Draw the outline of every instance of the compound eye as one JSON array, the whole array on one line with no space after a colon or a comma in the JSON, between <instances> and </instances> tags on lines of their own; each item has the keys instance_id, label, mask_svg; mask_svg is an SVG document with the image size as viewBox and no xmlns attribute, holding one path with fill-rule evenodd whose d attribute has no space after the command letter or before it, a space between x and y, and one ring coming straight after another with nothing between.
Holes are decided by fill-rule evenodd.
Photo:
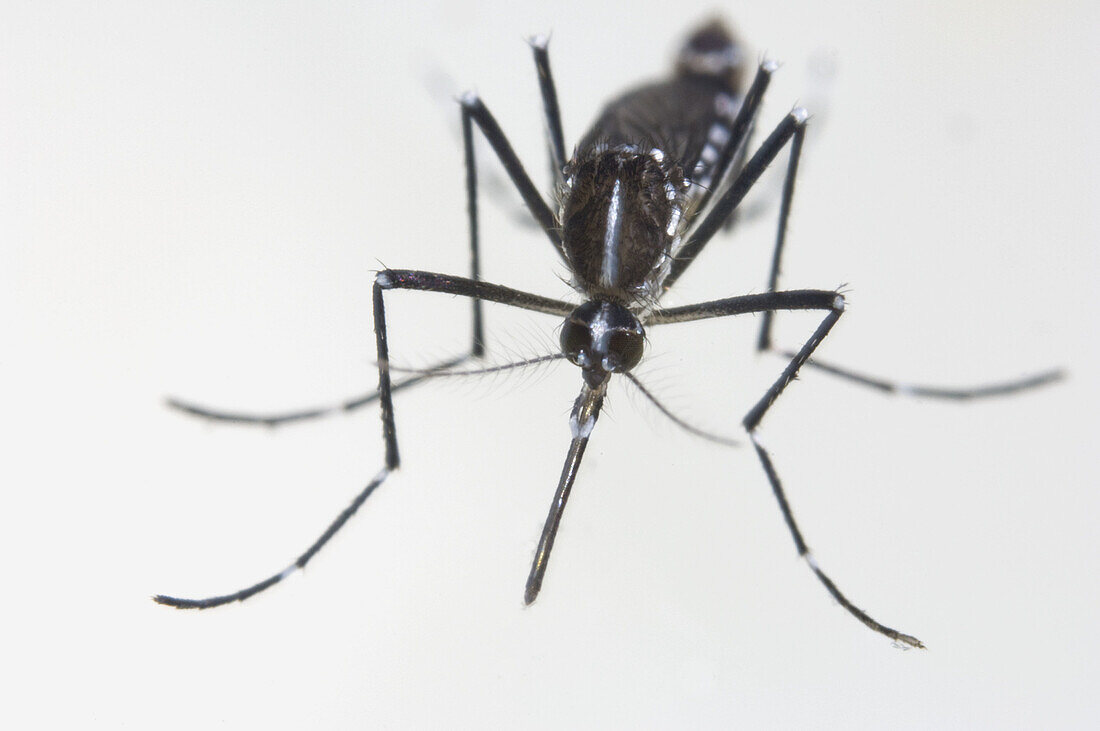
<instances>
[{"instance_id":1,"label":"compound eye","mask_svg":"<svg viewBox=\"0 0 1100 731\"><path fill-rule=\"evenodd\" d=\"M589 348L591 343L591 336L589 328L570 318L565 321L561 332L560 341L562 352L575 364L581 365L580 360L581 353Z\"/></svg>"},{"instance_id":2,"label":"compound eye","mask_svg":"<svg viewBox=\"0 0 1100 731\"><path fill-rule=\"evenodd\" d=\"M644 338L643 334L634 330L621 329L611 333L608 339L608 357L612 366L612 370L619 371L629 371L639 363L643 355L644 343Z\"/></svg>"}]
</instances>

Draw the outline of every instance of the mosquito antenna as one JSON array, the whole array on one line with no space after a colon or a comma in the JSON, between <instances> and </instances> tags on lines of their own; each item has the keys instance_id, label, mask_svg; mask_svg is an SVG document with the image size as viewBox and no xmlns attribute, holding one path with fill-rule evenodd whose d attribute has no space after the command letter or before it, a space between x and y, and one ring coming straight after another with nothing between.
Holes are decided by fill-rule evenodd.
<instances>
[{"instance_id":1,"label":"mosquito antenna","mask_svg":"<svg viewBox=\"0 0 1100 731\"><path fill-rule=\"evenodd\" d=\"M675 424L689 433L712 442L726 446L733 447L741 446L740 442L731 438L704 430L691 424L674 414L647 389L633 373L624 371L623 375L665 416Z\"/></svg>"},{"instance_id":2,"label":"mosquito antenna","mask_svg":"<svg viewBox=\"0 0 1100 731\"><path fill-rule=\"evenodd\" d=\"M498 365L472 369L454 370L445 368L431 369L422 369L389 365L389 370L395 372L421 375L428 378L441 377L453 377L482 375L501 372L565 359L565 355L561 353L554 353Z\"/></svg>"}]
</instances>

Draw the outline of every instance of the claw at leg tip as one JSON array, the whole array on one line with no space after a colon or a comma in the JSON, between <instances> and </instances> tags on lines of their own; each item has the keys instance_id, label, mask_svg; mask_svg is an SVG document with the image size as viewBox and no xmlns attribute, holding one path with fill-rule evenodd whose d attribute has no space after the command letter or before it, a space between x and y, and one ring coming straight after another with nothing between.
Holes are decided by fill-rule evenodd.
<instances>
[{"instance_id":1,"label":"claw at leg tip","mask_svg":"<svg viewBox=\"0 0 1100 731\"><path fill-rule=\"evenodd\" d=\"M903 650L917 649L924 650L928 648L920 640L915 637L898 633L900 634L894 640L895 646Z\"/></svg>"}]
</instances>

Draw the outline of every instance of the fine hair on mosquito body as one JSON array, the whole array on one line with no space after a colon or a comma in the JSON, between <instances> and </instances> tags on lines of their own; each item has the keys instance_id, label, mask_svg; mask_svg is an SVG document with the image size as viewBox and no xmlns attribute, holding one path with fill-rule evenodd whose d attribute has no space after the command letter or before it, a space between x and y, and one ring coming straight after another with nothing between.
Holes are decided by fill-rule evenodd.
<instances>
[{"instance_id":1,"label":"fine hair on mosquito body","mask_svg":"<svg viewBox=\"0 0 1100 731\"><path fill-rule=\"evenodd\" d=\"M1012 393L1054 382L1063 375L1057 369L1006 382L967 388L948 388L897 383L814 359L814 353L845 311L845 296L833 289L779 289L779 273L808 115L801 107L787 113L755 148L750 145L762 99L777 65L767 60L758 63L748 86L747 54L721 21L710 20L688 35L669 78L637 87L609 102L568 157L546 38L531 39L547 131L553 194L549 204L535 185L488 107L472 92L460 97L471 268L468 277L413 270L385 269L377 273L372 294L378 375L377 390L334 406L274 414L232 413L169 398L172 407L209 420L268 425L300 421L380 403L385 457L382 468L311 546L286 568L258 583L229 594L194 600L158 594L154 601L178 608L209 608L250 598L304 567L400 464L393 394L429 379L491 372L565 360L580 369L580 389L570 413L571 440L526 584L525 603L533 603L541 589L561 519L612 379L620 376L676 424L694 435L729 445L733 441L698 429L670 412L631 371L644 359L649 329L677 323L759 313L758 351L778 355L787 363L769 388L740 419L798 552L830 595L857 620L903 647L924 647L919 639L880 623L850 601L815 561L794 518L775 463L756 432L761 421L803 367L814 368L857 384L892 393L960 401ZM534 220L572 275L573 301L554 299L483 281L480 276L478 176L474 142L475 127L490 145ZM786 149L787 156L770 271L764 292L666 308L660 302L719 231L728 228L735 210L766 169ZM425 369L400 369L390 363L385 306L395 289L442 293L469 299L473 313L470 350ZM495 303L553 316L560 324L560 352L496 366L463 366L486 356L482 302ZM773 345L771 332L776 313L797 310L819 312L820 322L799 347L788 350Z\"/></svg>"}]
</instances>

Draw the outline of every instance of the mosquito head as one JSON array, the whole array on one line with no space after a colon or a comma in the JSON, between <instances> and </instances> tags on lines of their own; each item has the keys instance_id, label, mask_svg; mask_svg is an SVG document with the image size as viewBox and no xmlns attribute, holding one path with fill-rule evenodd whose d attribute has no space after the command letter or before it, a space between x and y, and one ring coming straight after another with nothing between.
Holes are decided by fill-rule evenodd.
<instances>
[{"instance_id":1,"label":"mosquito head","mask_svg":"<svg viewBox=\"0 0 1100 731\"><path fill-rule=\"evenodd\" d=\"M563 353L575 364L582 368L584 380L592 390L602 385L611 373L629 371L641 361L644 345L644 329L635 315L622 305L605 300L592 300L576 308L565 321L561 333L561 345Z\"/></svg>"}]
</instances>

